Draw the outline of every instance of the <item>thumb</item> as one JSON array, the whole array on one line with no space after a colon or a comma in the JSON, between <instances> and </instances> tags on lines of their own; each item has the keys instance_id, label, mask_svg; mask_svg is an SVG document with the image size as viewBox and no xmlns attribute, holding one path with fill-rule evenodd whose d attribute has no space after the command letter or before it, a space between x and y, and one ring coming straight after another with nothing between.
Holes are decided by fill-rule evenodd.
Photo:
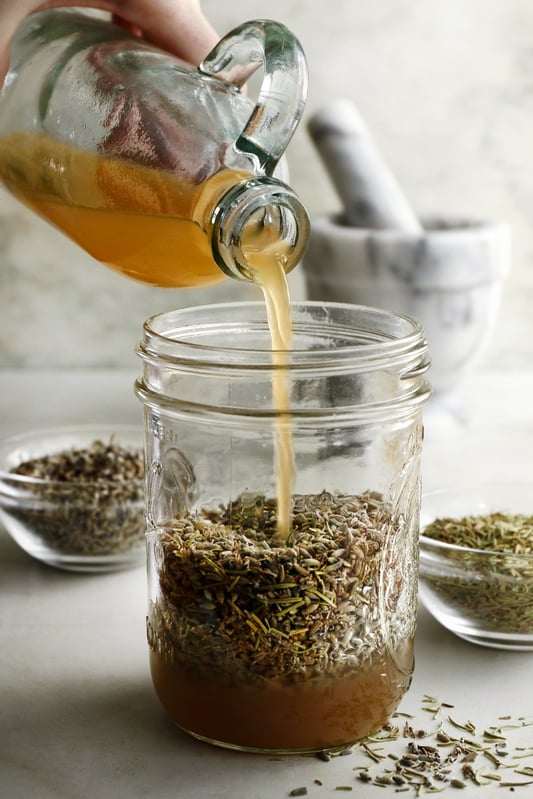
<instances>
[{"instance_id":1,"label":"thumb","mask_svg":"<svg viewBox=\"0 0 533 799\"><path fill-rule=\"evenodd\" d=\"M121 8L117 13L133 27L141 30L144 37L163 49L195 65L201 62L219 40L219 37L204 15L197 0L133 0L127 3L115 3Z\"/></svg>"}]
</instances>

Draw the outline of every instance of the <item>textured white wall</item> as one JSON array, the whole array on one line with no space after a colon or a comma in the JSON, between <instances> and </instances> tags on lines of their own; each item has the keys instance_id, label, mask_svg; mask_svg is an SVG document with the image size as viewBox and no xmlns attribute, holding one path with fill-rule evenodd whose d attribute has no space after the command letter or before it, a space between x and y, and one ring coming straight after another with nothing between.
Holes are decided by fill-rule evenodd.
<instances>
[{"instance_id":1,"label":"textured white wall","mask_svg":"<svg viewBox=\"0 0 533 799\"><path fill-rule=\"evenodd\" d=\"M480 215L507 220L512 225L514 258L492 344L481 365L533 368L533 158L533 15L529 0L357 0L312 0L243 0L237 4L203 0L204 9L221 35L244 20L266 16L286 23L302 41L309 62L310 88L306 116L288 151L293 185L313 214L338 208L337 197L306 133L305 118L333 97L346 97L355 102L367 120L383 152L415 207L422 211L444 211ZM154 290L128 281L93 261L2 191L0 197L0 366L92 365L135 364L133 351L143 319L152 313L182 305L258 296L256 290L231 281L207 291ZM295 297L301 296L301 275L292 277Z\"/></svg>"}]
</instances>

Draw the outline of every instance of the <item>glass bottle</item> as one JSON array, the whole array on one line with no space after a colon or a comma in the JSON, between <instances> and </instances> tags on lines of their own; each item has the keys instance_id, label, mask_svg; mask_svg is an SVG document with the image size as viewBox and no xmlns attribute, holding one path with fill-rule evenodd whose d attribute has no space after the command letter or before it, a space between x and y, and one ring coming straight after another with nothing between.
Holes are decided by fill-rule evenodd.
<instances>
[{"instance_id":1,"label":"glass bottle","mask_svg":"<svg viewBox=\"0 0 533 799\"><path fill-rule=\"evenodd\" d=\"M262 20L245 23L224 37L196 70L108 22L70 9L56 9L33 14L21 25L13 44L11 66L0 97L0 180L18 198L73 239L96 258L134 279L158 286L193 286L221 281L225 275L253 280L253 252L273 249L287 272L299 261L306 245L310 226L305 210L291 188L272 175L301 117L307 89L306 62L298 41L282 24ZM264 72L256 103L239 89L261 64Z\"/></svg>"},{"instance_id":2,"label":"glass bottle","mask_svg":"<svg viewBox=\"0 0 533 799\"><path fill-rule=\"evenodd\" d=\"M165 709L181 728L201 739L232 748L281 752L314 751L342 747L380 729L396 708L411 681L416 610L422 426L422 407L430 392L424 376L429 362L421 325L409 318L366 307L323 303L293 305L293 345L281 366L271 348L266 312L262 303L235 303L184 309L155 316L146 322L139 352L145 369L135 388L145 407L146 495L149 588L148 637L153 684ZM279 530L279 442L290 450L293 468L284 474L290 490L290 519L285 532ZM288 407L275 387L280 378L286 381Z\"/></svg>"}]
</instances>

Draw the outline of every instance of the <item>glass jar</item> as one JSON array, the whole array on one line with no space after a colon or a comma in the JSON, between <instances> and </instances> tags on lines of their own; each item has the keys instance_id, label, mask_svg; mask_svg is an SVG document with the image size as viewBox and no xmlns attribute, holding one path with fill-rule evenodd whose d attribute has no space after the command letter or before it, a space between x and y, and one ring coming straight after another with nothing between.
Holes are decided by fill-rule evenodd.
<instances>
[{"instance_id":1,"label":"glass jar","mask_svg":"<svg viewBox=\"0 0 533 799\"><path fill-rule=\"evenodd\" d=\"M309 220L304 207L291 188L273 174L302 116L307 90L307 65L299 42L283 24L262 20L246 22L227 34L196 69L109 22L69 9L53 9L30 15L19 28L13 43L10 68L0 95L0 180L7 189L99 260L133 279L157 286L178 287L216 283L228 275L240 279L254 279L253 253L270 248L278 252L288 273L300 260L308 240ZM263 75L256 103L239 88L262 66Z\"/></svg>"},{"instance_id":2,"label":"glass jar","mask_svg":"<svg viewBox=\"0 0 533 799\"><path fill-rule=\"evenodd\" d=\"M340 748L380 729L396 708L411 680L416 611L422 427L422 407L430 392L424 374L429 364L423 330L416 321L380 310L340 304L306 303L293 305L293 347L282 362L272 353L265 309L262 303L234 303L184 309L155 316L146 322L139 350L145 370L135 387L145 411L149 595L147 624L153 685L164 707L182 730L209 742L243 750L289 752ZM280 444L289 449L295 468L284 473L291 501L288 535L281 535L276 523L279 493ZM286 381L289 412L275 386L280 376Z\"/></svg>"}]
</instances>

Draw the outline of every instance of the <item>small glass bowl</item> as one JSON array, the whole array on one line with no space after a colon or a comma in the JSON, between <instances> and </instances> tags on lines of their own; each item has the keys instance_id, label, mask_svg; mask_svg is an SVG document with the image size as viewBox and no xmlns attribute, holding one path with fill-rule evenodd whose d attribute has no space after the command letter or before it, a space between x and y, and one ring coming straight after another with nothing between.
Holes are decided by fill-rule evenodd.
<instances>
[{"instance_id":1,"label":"small glass bowl","mask_svg":"<svg viewBox=\"0 0 533 799\"><path fill-rule=\"evenodd\" d=\"M124 425L80 425L28 432L8 437L0 442L0 522L23 550L46 564L71 571L99 572L120 570L141 565L145 560L144 486L143 479L84 481L59 481L14 474L10 471L28 460L73 449L85 449L96 441L106 444L112 442L132 450L143 450L142 428Z\"/></svg>"},{"instance_id":2,"label":"small glass bowl","mask_svg":"<svg viewBox=\"0 0 533 799\"><path fill-rule=\"evenodd\" d=\"M509 554L448 544L424 535L424 529L437 518L457 519L494 513L533 515L533 483L487 483L481 485L463 486L435 491L422 496L419 582L421 599L431 614L446 628L460 637L474 643L490 647L517 650L533 650L533 554Z\"/></svg>"}]
</instances>

